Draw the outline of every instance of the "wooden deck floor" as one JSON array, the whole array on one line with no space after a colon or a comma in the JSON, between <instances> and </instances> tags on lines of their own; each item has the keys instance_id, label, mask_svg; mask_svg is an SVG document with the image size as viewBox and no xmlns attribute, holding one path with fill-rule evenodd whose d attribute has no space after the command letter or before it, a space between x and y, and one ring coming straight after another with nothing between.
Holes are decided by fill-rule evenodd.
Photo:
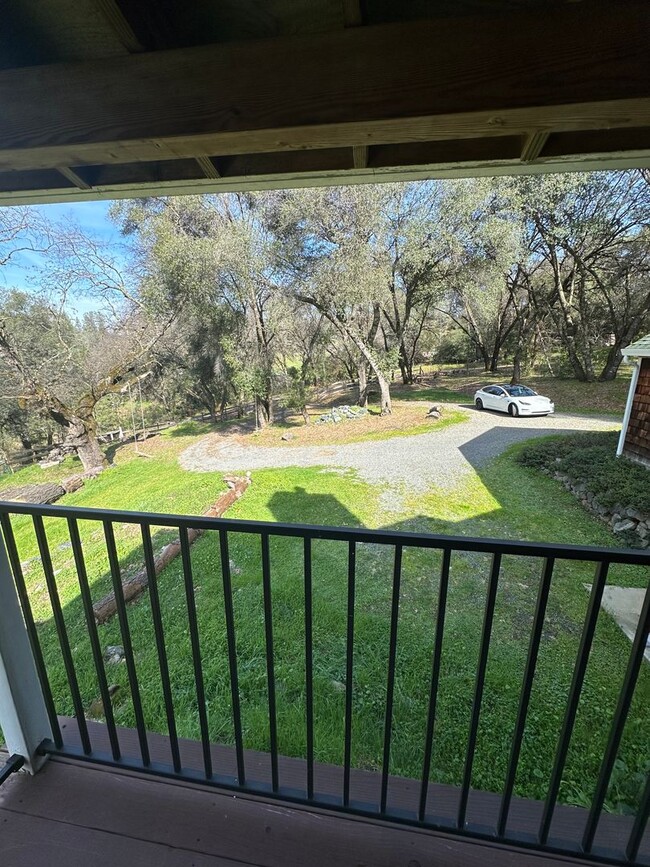
<instances>
[{"instance_id":1,"label":"wooden deck floor","mask_svg":"<svg viewBox=\"0 0 650 867\"><path fill-rule=\"evenodd\" d=\"M452 867L493 863L509 867L548 867L555 860L456 840L431 834L259 801L105 768L55 759L35 778L16 774L0 789L0 863L5 867L127 867L233 867L237 865L263 865L267 867L304 867L308 865L348 865L352 867L388 865Z\"/></svg>"},{"instance_id":2,"label":"wooden deck floor","mask_svg":"<svg viewBox=\"0 0 650 867\"><path fill-rule=\"evenodd\" d=\"M92 764L78 759L55 757L34 777L15 774L0 788L0 867L161 867L231 867L247 865L262 867L299 867L333 865L344 867L472 867L483 864L504 867L549 867L560 864L587 864L589 860L567 857L557 858L495 843L463 840L454 835L412 828L305 807L297 807L256 796L245 796L203 785L153 777L147 774ZM476 793L475 807L490 820L494 796ZM302 771L300 760L282 759L281 770L287 777ZM355 771L357 787L364 788L375 775ZM560 823L572 822L571 808L560 808ZM250 764L264 760L264 754L246 753ZM154 736L154 751L164 748L166 739ZM444 798L446 787L437 787L433 793L439 802ZM228 748L218 748L220 761L228 761ZM132 730L120 730L121 741L127 744ZM323 781L328 766L320 766ZM407 786L399 797L408 796ZM103 726L94 733L101 737Z\"/></svg>"},{"instance_id":3,"label":"wooden deck floor","mask_svg":"<svg viewBox=\"0 0 650 867\"><path fill-rule=\"evenodd\" d=\"M340 865L344 867L426 867L452 867L495 864L504 867L538 867L579 862L575 859L557 859L500 846L459 840L451 836L409 829L312 810L298 809L202 788L68 760L52 759L38 776L15 775L0 789L0 863L5 867L155 867L232 867L251 864L267 867L304 867L308 865Z\"/></svg>"}]
</instances>

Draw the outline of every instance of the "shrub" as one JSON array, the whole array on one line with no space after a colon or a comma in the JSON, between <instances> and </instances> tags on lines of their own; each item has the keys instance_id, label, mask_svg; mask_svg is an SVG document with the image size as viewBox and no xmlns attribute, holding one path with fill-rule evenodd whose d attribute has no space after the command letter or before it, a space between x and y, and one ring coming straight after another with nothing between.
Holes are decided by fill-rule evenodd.
<instances>
[{"instance_id":1,"label":"shrub","mask_svg":"<svg viewBox=\"0 0 650 867\"><path fill-rule=\"evenodd\" d=\"M624 457L616 458L617 431L577 434L569 436L548 438L526 445L516 458L525 466L563 473L576 482L583 482L602 506L611 507L618 503L627 507L631 506L646 514L650 514L650 472L644 467Z\"/></svg>"}]
</instances>

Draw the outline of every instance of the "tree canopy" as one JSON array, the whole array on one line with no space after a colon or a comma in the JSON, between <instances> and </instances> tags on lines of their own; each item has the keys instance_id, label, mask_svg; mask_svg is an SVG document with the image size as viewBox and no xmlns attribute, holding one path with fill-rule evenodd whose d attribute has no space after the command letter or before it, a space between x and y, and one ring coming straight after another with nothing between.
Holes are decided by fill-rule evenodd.
<instances>
[{"instance_id":1,"label":"tree canopy","mask_svg":"<svg viewBox=\"0 0 650 867\"><path fill-rule=\"evenodd\" d=\"M406 385L414 380L418 364L438 358L481 361L487 372L509 364L515 382L541 357L554 374L568 373L583 381L616 377L623 347L650 328L650 186L641 171L510 177L134 200L113 204L111 214L129 248L121 255L71 222L52 222L37 208L0 209L0 268L28 253L39 262L31 274L31 290L6 288L0 296L0 368L4 382L0 402L3 435L25 445L63 431L68 448L77 449L87 468L104 460L97 441L98 405L139 381L147 402L174 416L204 409L215 419L233 405L242 414L250 407L258 425L272 424L280 406L291 406L305 414L311 386L348 378L356 384L361 405L376 387L382 413L391 412L391 383L397 375ZM75 312L82 299L89 314Z\"/></svg>"}]
</instances>

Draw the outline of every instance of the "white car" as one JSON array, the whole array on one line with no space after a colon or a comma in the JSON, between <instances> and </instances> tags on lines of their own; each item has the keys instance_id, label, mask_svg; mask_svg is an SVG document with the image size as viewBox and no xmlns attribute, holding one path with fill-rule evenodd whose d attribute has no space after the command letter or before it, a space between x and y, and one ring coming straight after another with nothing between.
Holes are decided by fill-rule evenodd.
<instances>
[{"instance_id":1,"label":"white car","mask_svg":"<svg viewBox=\"0 0 650 867\"><path fill-rule=\"evenodd\" d=\"M491 385L480 389L476 392L474 398L477 409L491 409L509 413L513 417L521 416L546 415L554 412L554 403L547 397L539 395L533 390L523 385Z\"/></svg>"}]
</instances>

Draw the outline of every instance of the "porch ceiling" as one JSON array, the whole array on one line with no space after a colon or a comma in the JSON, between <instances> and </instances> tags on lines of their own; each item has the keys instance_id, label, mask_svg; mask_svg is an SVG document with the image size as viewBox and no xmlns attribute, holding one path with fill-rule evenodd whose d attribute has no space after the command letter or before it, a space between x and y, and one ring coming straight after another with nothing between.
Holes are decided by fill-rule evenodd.
<instances>
[{"instance_id":1,"label":"porch ceiling","mask_svg":"<svg viewBox=\"0 0 650 867\"><path fill-rule=\"evenodd\" d=\"M199 0L6 0L0 32L0 204L239 189L432 177L650 165L650 3L639 0L563 2L559 0Z\"/></svg>"}]
</instances>

